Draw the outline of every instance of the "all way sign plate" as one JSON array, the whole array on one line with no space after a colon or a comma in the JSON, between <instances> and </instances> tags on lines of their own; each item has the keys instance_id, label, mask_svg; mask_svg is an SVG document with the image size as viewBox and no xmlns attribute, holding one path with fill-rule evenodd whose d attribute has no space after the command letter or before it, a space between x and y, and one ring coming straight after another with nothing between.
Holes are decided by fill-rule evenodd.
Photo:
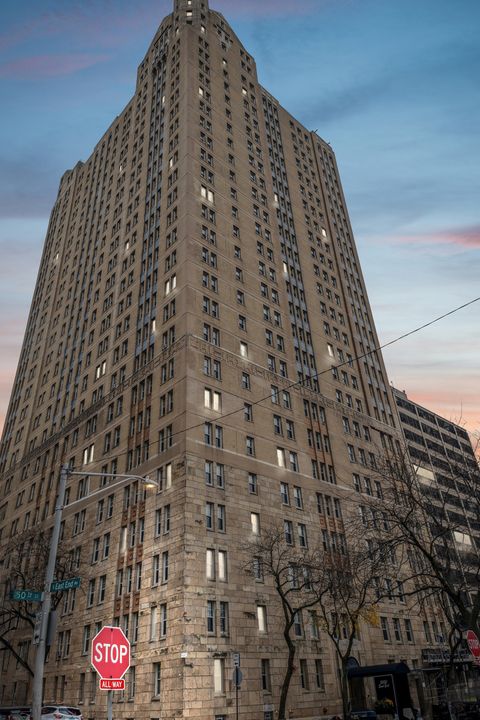
<instances>
[{"instance_id":1,"label":"all way sign plate","mask_svg":"<svg viewBox=\"0 0 480 720\"><path fill-rule=\"evenodd\" d=\"M102 690L125 690L125 679L105 679L101 678L99 682L99 688Z\"/></svg>"}]
</instances>

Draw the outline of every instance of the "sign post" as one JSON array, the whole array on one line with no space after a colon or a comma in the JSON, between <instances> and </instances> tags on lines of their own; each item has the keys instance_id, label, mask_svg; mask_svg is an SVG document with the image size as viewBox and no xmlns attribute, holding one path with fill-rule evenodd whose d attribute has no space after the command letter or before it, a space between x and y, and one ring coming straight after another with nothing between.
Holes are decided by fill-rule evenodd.
<instances>
[{"instance_id":1,"label":"sign post","mask_svg":"<svg viewBox=\"0 0 480 720\"><path fill-rule=\"evenodd\" d=\"M234 669L233 676L233 681L235 685L235 696L236 716L236 720L238 720L239 716L239 689L241 686L243 675L240 669L240 652L233 652Z\"/></svg>"},{"instance_id":2,"label":"sign post","mask_svg":"<svg viewBox=\"0 0 480 720\"><path fill-rule=\"evenodd\" d=\"M473 630L468 630L466 636L467 643L474 660L477 665L480 665L480 642L478 637Z\"/></svg>"},{"instance_id":3,"label":"sign post","mask_svg":"<svg viewBox=\"0 0 480 720\"><path fill-rule=\"evenodd\" d=\"M113 711L112 707L113 699L112 690L123 690L125 686L124 676L130 666L130 643L120 627L104 626L93 639L91 649L91 664L100 676L99 688L108 691L107 706L107 714L108 720L112 720Z\"/></svg>"}]
</instances>

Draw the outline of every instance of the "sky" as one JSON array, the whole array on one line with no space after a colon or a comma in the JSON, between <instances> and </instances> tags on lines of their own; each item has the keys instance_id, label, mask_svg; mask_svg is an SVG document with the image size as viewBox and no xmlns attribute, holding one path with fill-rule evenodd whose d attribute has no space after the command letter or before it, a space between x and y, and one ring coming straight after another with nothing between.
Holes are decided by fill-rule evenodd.
<instances>
[{"instance_id":1,"label":"sky","mask_svg":"<svg viewBox=\"0 0 480 720\"><path fill-rule=\"evenodd\" d=\"M223 13L256 61L260 82L301 122L330 142L335 150L368 291L382 344L480 296L480 120L480 46L477 29L480 25L479 0L240 0L210 0L211 8ZM50 213L62 173L90 155L94 145L134 92L136 70L162 18L172 10L171 0L1 0L0 13L0 427L6 413ZM474 432L480 430L480 305L479 301L384 350L390 381L418 402Z\"/></svg>"}]
</instances>

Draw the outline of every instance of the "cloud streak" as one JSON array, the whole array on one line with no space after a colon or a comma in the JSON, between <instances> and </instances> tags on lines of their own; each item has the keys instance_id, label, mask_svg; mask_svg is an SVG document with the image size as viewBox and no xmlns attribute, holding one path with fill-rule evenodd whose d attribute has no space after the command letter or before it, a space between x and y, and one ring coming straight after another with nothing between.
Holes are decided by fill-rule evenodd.
<instances>
[{"instance_id":1,"label":"cloud streak","mask_svg":"<svg viewBox=\"0 0 480 720\"><path fill-rule=\"evenodd\" d=\"M220 11L222 14L227 12L230 17L246 16L251 17L274 17L290 15L308 14L314 12L318 12L321 6L332 5L332 0L296 0L294 7L291 0L262 0L262 3L257 0L244 0L240 3L235 0L210 0L210 9Z\"/></svg>"},{"instance_id":2,"label":"cloud streak","mask_svg":"<svg viewBox=\"0 0 480 720\"><path fill-rule=\"evenodd\" d=\"M75 54L39 55L22 58L5 63L0 66L0 77L11 79L34 80L51 77L66 76L88 68L110 59L108 55L97 55L85 53L77 53Z\"/></svg>"},{"instance_id":3,"label":"cloud streak","mask_svg":"<svg viewBox=\"0 0 480 720\"><path fill-rule=\"evenodd\" d=\"M386 237L386 241L394 245L407 246L425 246L430 247L449 248L453 251L465 249L472 250L480 248L480 226L472 226L463 228L453 229L449 229L437 232L429 231L429 232L398 236ZM381 240L384 242L385 238Z\"/></svg>"}]
</instances>

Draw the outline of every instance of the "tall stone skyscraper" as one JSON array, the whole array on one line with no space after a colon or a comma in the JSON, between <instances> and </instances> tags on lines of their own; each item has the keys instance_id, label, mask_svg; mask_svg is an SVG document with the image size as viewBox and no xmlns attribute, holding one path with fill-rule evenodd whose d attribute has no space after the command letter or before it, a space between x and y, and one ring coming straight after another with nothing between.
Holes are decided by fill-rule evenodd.
<instances>
[{"instance_id":1,"label":"tall stone skyscraper","mask_svg":"<svg viewBox=\"0 0 480 720\"><path fill-rule=\"evenodd\" d=\"M133 662L124 696L116 694L116 717L222 719L234 716L233 653L239 651L244 681L240 693L242 719L269 718L277 705L286 652L279 628L281 612L269 583L244 573L241 544L272 523L282 524L290 542L301 545L343 536L342 507L368 478L373 454L399 437L396 414L377 337L332 147L294 118L258 82L256 64L221 14L209 9L207 0L175 0L173 13L163 20L138 70L135 94L98 142L89 158L63 174L51 217L1 445L0 523L3 581L11 574L11 547L29 531L51 526L60 467L64 463L85 475L70 477L68 502L87 496L103 485L95 473L148 475L159 483L159 491L145 491L135 481L94 497L74 514L65 507L63 541L72 558L72 573L82 576L82 587L61 597L56 631L46 666L45 698L82 706L84 718L102 718L106 709L88 660L91 639L102 624L120 623L133 645ZM304 616L296 629L299 662L288 701L294 717L314 717L340 708L337 662L328 640ZM420 657L407 605L392 601L383 609L382 627L364 627L354 655L361 665ZM29 701L32 681L22 664L4 649L0 703ZM8 636L24 661L32 664L31 628L21 626ZM393 618L411 631L387 634Z\"/></svg>"}]
</instances>

